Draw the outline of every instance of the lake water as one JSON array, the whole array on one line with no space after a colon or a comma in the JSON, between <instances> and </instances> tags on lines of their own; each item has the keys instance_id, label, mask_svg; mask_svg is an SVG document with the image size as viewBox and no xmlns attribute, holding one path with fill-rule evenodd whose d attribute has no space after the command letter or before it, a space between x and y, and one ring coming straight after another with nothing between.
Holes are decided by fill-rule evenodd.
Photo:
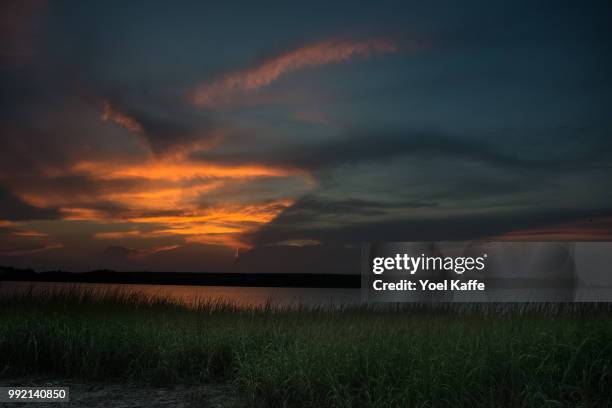
<instances>
[{"instance_id":1,"label":"lake water","mask_svg":"<svg viewBox=\"0 0 612 408\"><path fill-rule=\"evenodd\" d=\"M20 282L2 281L0 285L0 296L9 296L21 294L31 291L35 294L59 292L72 289L83 290L99 295L114 291L125 293L134 293L144 295L151 299L160 298L165 299L188 306L192 306L202 302L215 301L222 301L244 306L261 306L267 303L279 306L301 305L310 306L338 306L356 304L360 303L360 289L316 288L283 288L249 287L205 286L126 284L69 283L49 282Z\"/></svg>"}]
</instances>

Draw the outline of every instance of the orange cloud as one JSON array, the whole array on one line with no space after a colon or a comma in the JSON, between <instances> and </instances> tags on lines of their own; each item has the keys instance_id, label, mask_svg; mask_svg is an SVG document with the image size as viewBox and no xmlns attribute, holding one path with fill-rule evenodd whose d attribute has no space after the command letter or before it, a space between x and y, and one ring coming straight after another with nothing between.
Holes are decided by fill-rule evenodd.
<instances>
[{"instance_id":1,"label":"orange cloud","mask_svg":"<svg viewBox=\"0 0 612 408\"><path fill-rule=\"evenodd\" d=\"M98 221L103 221L107 218L105 214L101 211L89 208L72 208L68 207L66 208L60 208L60 212L64 220L79 221L77 220Z\"/></svg>"},{"instance_id":2,"label":"orange cloud","mask_svg":"<svg viewBox=\"0 0 612 408\"><path fill-rule=\"evenodd\" d=\"M0 256L19 256L28 255L55 249L62 248L64 245L57 241L49 234L32 229L26 223L0 220Z\"/></svg>"},{"instance_id":3,"label":"orange cloud","mask_svg":"<svg viewBox=\"0 0 612 408\"><path fill-rule=\"evenodd\" d=\"M38 248L26 249L4 249L0 250L0 255L5 256L18 256L29 255L45 251L56 249L63 248L63 244L59 243L55 243L51 244L47 244L43 246Z\"/></svg>"},{"instance_id":4,"label":"orange cloud","mask_svg":"<svg viewBox=\"0 0 612 408\"><path fill-rule=\"evenodd\" d=\"M228 204L185 212L175 216L146 216L129 218L124 221L136 224L154 224L157 229L144 231L136 230L96 233L93 237L101 239L157 238L155 237L180 236L188 242L194 242L214 244L220 244L244 248L249 247L239 239L242 235L272 220L284 209L293 204L292 200L285 199L262 203L242 205L238 204Z\"/></svg>"},{"instance_id":5,"label":"orange cloud","mask_svg":"<svg viewBox=\"0 0 612 408\"><path fill-rule=\"evenodd\" d=\"M188 242L218 244L244 248L248 246L241 241L241 236L271 221L284 209L293 203L293 199L287 198L257 203L247 203L225 202L218 205L201 208L198 203L198 198L234 182L241 182L262 177L288 177L297 175L291 170L260 166L227 166L168 159L153 159L143 163L80 162L74 165L73 171L86 174L93 180L109 181L127 179L142 180L145 186L141 189L132 187L128 190L103 191L103 195L91 198L92 204L102 199L126 210L114 217L93 208L69 206L65 196L61 212L66 220L90 220L106 223L118 222L135 224L131 231L103 232L95 234L96 239L110 239L151 238L174 236L180 237ZM149 227L143 232L137 226L143 224L153 225L154 230ZM40 204L46 199L40 195L35 201ZM308 176L304 175L304 186L310 183ZM158 214L165 211L170 214Z\"/></svg>"},{"instance_id":6,"label":"orange cloud","mask_svg":"<svg viewBox=\"0 0 612 408\"><path fill-rule=\"evenodd\" d=\"M8 230L4 232L0 231L0 234L4 233L14 237L37 238L47 238L48 234L42 232L26 229L23 228L23 222L17 222L4 220L0 220L0 228L4 228Z\"/></svg>"},{"instance_id":7,"label":"orange cloud","mask_svg":"<svg viewBox=\"0 0 612 408\"><path fill-rule=\"evenodd\" d=\"M141 260L147 258L147 257L161 252L173 250L179 247L179 245L169 245L167 246L163 246L144 249L130 249L130 253L128 256L129 259L136 260Z\"/></svg>"},{"instance_id":8,"label":"orange cloud","mask_svg":"<svg viewBox=\"0 0 612 408\"><path fill-rule=\"evenodd\" d=\"M540 228L525 230L514 231L495 238L502 240L519 241L545 241L550 240L554 241L558 240L575 241L607 241L612 239L612 217L600 217L592 219L570 222L557 225Z\"/></svg>"},{"instance_id":9,"label":"orange cloud","mask_svg":"<svg viewBox=\"0 0 612 408\"><path fill-rule=\"evenodd\" d=\"M306 68L342 62L357 57L366 58L376 54L387 54L397 52L399 47L391 41L380 39L372 39L361 41L353 41L345 39L331 39L309 45L290 51L267 60L249 69L230 73L217 80L203 84L197 88L194 94L194 103L200 106L210 107L228 102L236 92L255 90L267 86L280 77L290 72Z\"/></svg>"},{"instance_id":10,"label":"orange cloud","mask_svg":"<svg viewBox=\"0 0 612 408\"><path fill-rule=\"evenodd\" d=\"M263 203L242 205L238 204L227 204L183 214L180 216L159 216L130 218L131 222L147 223L145 222L168 224L189 224L209 222L255 223L263 223L271 221L279 211L293 204L293 200L285 199Z\"/></svg>"},{"instance_id":11,"label":"orange cloud","mask_svg":"<svg viewBox=\"0 0 612 408\"><path fill-rule=\"evenodd\" d=\"M234 165L210 164L195 162L171 160L151 160L143 163L133 164L120 164L109 162L90 161L78 162L73 167L74 171L88 173L103 179L107 179L131 177L176 181L197 178L250 178L268 176L275 176L280 177L294 174L299 171L278 167L255 165Z\"/></svg>"},{"instance_id":12,"label":"orange cloud","mask_svg":"<svg viewBox=\"0 0 612 408\"><path fill-rule=\"evenodd\" d=\"M138 230L131 230L129 231L105 232L98 232L94 234L94 238L101 239L111 239L134 238L142 237L144 235Z\"/></svg>"},{"instance_id":13,"label":"orange cloud","mask_svg":"<svg viewBox=\"0 0 612 408\"><path fill-rule=\"evenodd\" d=\"M248 246L240 240L247 233L274 219L278 214L293 203L292 197L279 197L277 193L272 201L261 197L254 202L241 202L226 196L223 202L214 203L216 191L228 188L237 188L259 178L289 178L309 189L312 185L312 178L302 170L262 165L237 165L213 164L189 159L188 155L178 155L159 157L151 156L144 161L120 160L90 160L76 161L64 168L58 178L55 174L47 177L50 182L34 187L24 184L15 186L14 192L24 202L42 208L57 208L63 221L90 221L99 224L122 224L121 231L108 231L108 227L93 236L98 239L153 239L161 237L176 237L183 241L219 244L243 248ZM139 130L135 125L108 105L105 119ZM63 177L75 177L81 184L64 190L59 184ZM210 193L213 198L209 201L205 196Z\"/></svg>"},{"instance_id":14,"label":"orange cloud","mask_svg":"<svg viewBox=\"0 0 612 408\"><path fill-rule=\"evenodd\" d=\"M168 159L152 159L137 163L105 160L99 161L82 161L72 164L61 176L76 176L91 180L92 187L79 192L70 191L69 194L61 190L56 191L52 188L41 188L31 189L26 185L16 186L15 191L19 198L28 203L42 208L61 207L65 216L73 216L77 219L88 218L97 218L101 213L86 209L93 207L102 200L121 203L131 208L162 209L174 208L181 203L185 203L202 194L219 189L234 181L252 180L263 177L301 177L304 185L312 185L312 178L301 170L261 165L234 165L210 164L196 161Z\"/></svg>"}]
</instances>

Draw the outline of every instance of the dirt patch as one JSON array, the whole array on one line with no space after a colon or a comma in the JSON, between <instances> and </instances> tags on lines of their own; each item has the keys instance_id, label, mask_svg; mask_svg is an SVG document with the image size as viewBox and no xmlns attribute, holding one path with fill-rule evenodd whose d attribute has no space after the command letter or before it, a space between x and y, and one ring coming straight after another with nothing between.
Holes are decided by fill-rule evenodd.
<instances>
[{"instance_id":1,"label":"dirt patch","mask_svg":"<svg viewBox=\"0 0 612 408\"><path fill-rule=\"evenodd\" d=\"M182 408L222 408L235 407L237 403L237 395L236 390L232 385L218 384L190 385L180 385L169 387L154 387L131 384L109 383L86 383L69 380L53 380L46 378L39 379L0 379L0 386L70 387L70 402L25 402L5 403L11 407L50 408L72 407L103 408L171 407Z\"/></svg>"}]
</instances>

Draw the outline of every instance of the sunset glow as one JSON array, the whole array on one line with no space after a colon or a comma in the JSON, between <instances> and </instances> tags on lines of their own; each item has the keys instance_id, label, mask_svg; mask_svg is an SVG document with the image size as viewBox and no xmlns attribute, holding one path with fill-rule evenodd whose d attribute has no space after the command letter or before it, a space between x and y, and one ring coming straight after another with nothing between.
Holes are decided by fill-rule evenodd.
<instances>
[{"instance_id":1,"label":"sunset glow","mask_svg":"<svg viewBox=\"0 0 612 408\"><path fill-rule=\"evenodd\" d=\"M520 8L489 5L441 8L408 4L390 7L378 5L279 4L269 8L256 4L235 7L196 2L134 4L72 7L62 2L27 0L0 5L0 78L3 102L0 117L0 264L27 268L210 271L283 270L298 257L303 268L348 272L349 262L333 264L327 258L353 257L363 242L483 239L609 239L611 209L609 113L602 103L607 93L605 29L564 8L555 18L538 9L527 21ZM558 27L583 27L569 31Z\"/></svg>"}]
</instances>

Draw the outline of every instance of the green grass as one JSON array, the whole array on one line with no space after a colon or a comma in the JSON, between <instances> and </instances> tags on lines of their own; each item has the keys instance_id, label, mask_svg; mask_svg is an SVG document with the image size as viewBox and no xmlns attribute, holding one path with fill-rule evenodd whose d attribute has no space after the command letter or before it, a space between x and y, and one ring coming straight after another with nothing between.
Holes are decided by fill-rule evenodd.
<instances>
[{"instance_id":1,"label":"green grass","mask_svg":"<svg viewBox=\"0 0 612 408\"><path fill-rule=\"evenodd\" d=\"M316 407L559 406L607 406L612 404L612 309L604 305L541 305L537 307L472 305L431 307L413 306L379 309L360 307L330 310L313 308L278 309L269 307L243 309L219 302L204 303L193 309L132 295L109 293L103 295L72 291L39 296L28 294L0 300L0 376L32 376L38 374L77 378L89 381L125 381L155 384L216 382L235 383L246 406L279 407Z\"/></svg>"}]
</instances>

